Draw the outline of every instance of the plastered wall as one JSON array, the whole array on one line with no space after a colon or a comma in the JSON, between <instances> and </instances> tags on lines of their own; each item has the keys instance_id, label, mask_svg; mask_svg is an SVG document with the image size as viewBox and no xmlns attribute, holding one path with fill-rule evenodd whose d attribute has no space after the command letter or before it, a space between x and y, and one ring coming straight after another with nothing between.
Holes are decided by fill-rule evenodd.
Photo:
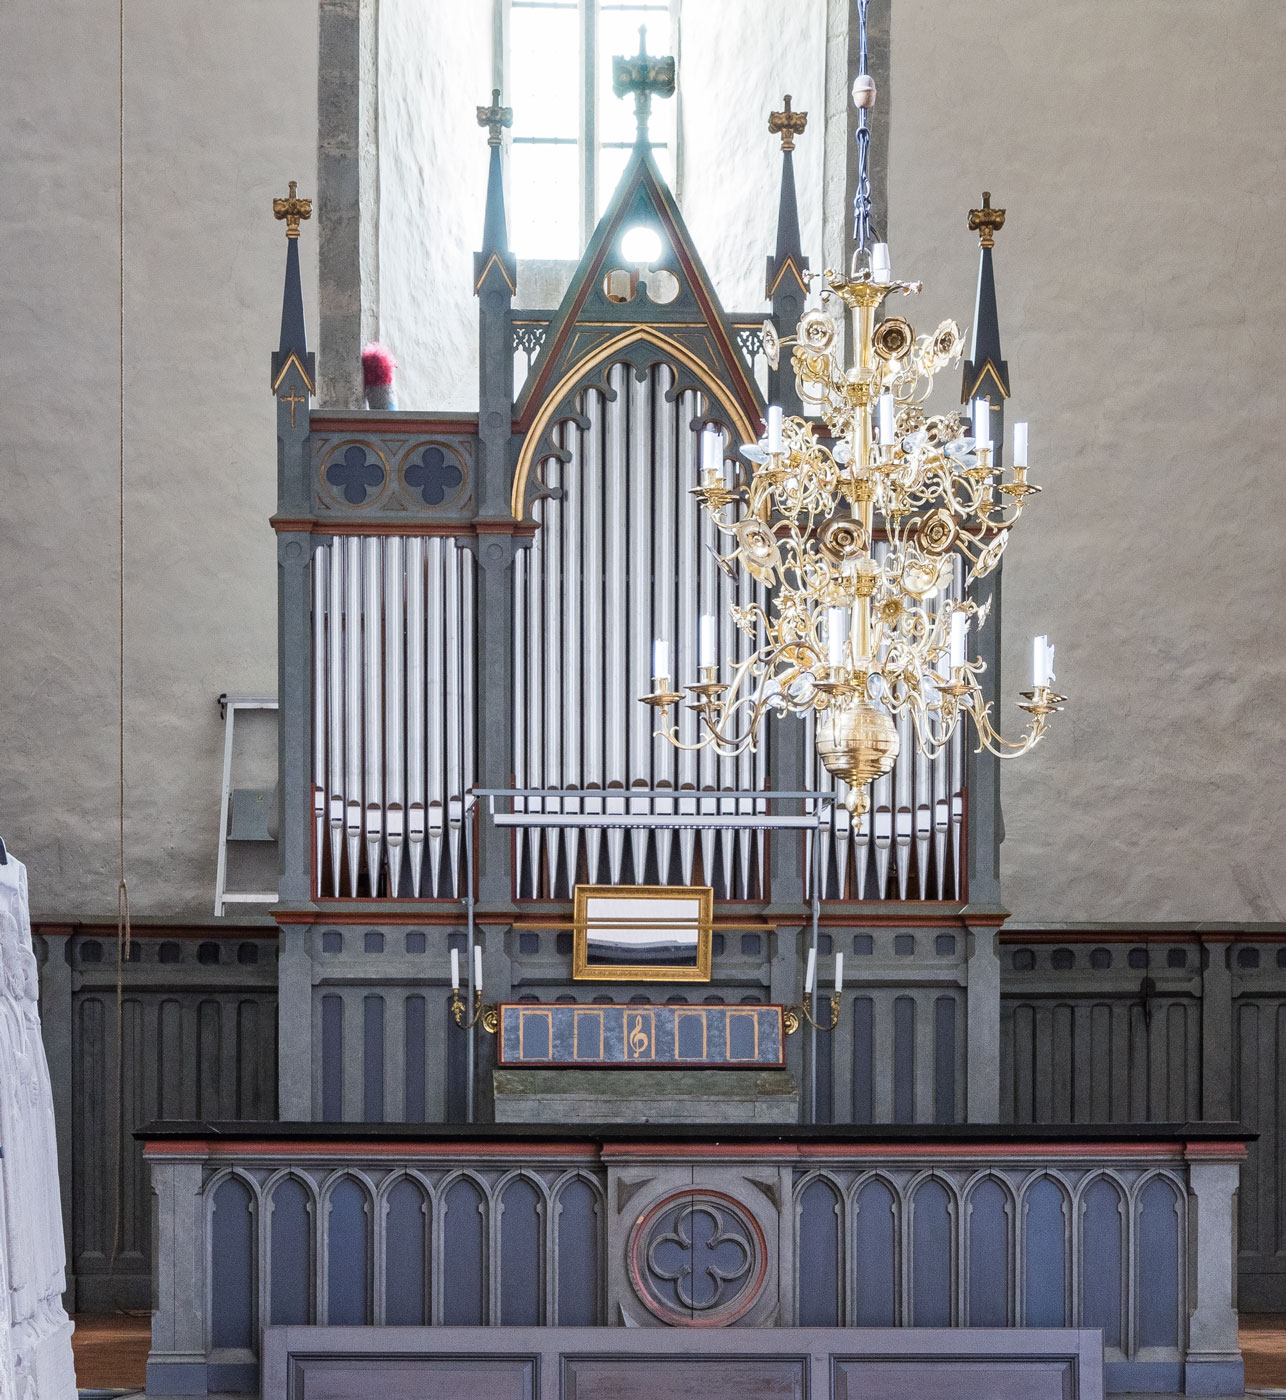
<instances>
[{"instance_id":1,"label":"plastered wall","mask_svg":"<svg viewBox=\"0 0 1286 1400\"><path fill-rule=\"evenodd\" d=\"M223 736L216 700L221 691L275 693L275 545L267 521L275 501L275 418L267 371L279 324L284 238L269 203L295 177L303 194L316 186L316 0L224 0L218 5L126 0L126 661L127 857L132 908L138 913L210 912ZM0 190L0 722L0 834L28 866L33 917L115 913L117 884L118 190L117 6L81 0L0 7ZM301 241L310 299L315 282L312 238Z\"/></svg>"},{"instance_id":2,"label":"plastered wall","mask_svg":"<svg viewBox=\"0 0 1286 1400\"><path fill-rule=\"evenodd\" d=\"M1030 633L1049 631L1073 705L1042 749L1004 772L1006 895L1020 920L1286 918L1286 875L1274 857L1281 817L1283 478L1277 462L1286 105L1275 64L1286 40L1286 10L1273 0L1062 0L892 0L891 238L895 270L926 281L913 320L972 319L977 244L963 220L985 186L1010 213L995 252L1002 325L1015 393L1009 416L1031 419L1034 474L1048 489L1030 511L1006 561L1006 693L1026 684ZM315 190L317 53L315 0L231 1L216 7L127 0L127 849L135 912L204 915L212 898L222 733L215 696L275 689L272 408L265 366L277 332L283 240L268 203L290 177ZM29 864L36 917L112 913L116 881L117 246L116 7L54 0L0 11L0 89L6 94L0 155L0 637L0 833ZM403 406L464 409L474 401L472 253L479 237L486 150L472 112L492 86L489 5L380 0L380 332L399 349ZM821 90L834 3L755 0L735 9L685 0L682 23L685 211L728 306L741 311L757 301L780 159L763 123L785 90L817 114L796 153L805 248L820 243ZM311 328L316 328L314 229L302 241Z\"/></svg>"},{"instance_id":3,"label":"plastered wall","mask_svg":"<svg viewBox=\"0 0 1286 1400\"><path fill-rule=\"evenodd\" d=\"M1286 8L1272 0L1060 0L893 0L893 69L897 96L889 164L894 272L926 281L912 318L927 327L946 314L970 322L978 251L963 224L985 187L1009 214L994 250L1001 322L1013 393L1009 419L1030 419L1032 477L1047 488L1025 517L1005 561L1005 691L1030 684L1030 634L1047 631L1057 643L1058 682L1073 702L1045 745L1003 773L1006 900L1021 920L1286 918L1286 866L1281 862L1283 713L1286 480L1280 462L1286 118L1280 59L1286 48ZM987 95L971 115L968 92L977 79Z\"/></svg>"}]
</instances>

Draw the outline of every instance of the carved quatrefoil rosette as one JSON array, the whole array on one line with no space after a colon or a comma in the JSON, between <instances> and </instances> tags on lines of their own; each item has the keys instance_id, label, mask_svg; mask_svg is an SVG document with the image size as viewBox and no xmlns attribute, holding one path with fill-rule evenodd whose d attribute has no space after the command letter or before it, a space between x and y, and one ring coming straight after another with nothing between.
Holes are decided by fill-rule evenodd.
<instances>
[{"instance_id":1,"label":"carved quatrefoil rosette","mask_svg":"<svg viewBox=\"0 0 1286 1400\"><path fill-rule=\"evenodd\" d=\"M655 1204L635 1222L626 1251L631 1281L640 1301L660 1320L673 1326L726 1326L743 1316L762 1294L768 1263L765 1238L757 1222L739 1203L721 1192L700 1189L675 1192Z\"/></svg>"}]
</instances>

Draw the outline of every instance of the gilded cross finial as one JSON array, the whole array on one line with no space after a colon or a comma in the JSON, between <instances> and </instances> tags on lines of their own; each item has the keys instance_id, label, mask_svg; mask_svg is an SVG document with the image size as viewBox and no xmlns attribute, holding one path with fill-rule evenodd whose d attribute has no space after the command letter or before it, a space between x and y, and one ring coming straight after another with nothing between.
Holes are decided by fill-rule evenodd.
<instances>
[{"instance_id":1,"label":"gilded cross finial","mask_svg":"<svg viewBox=\"0 0 1286 1400\"><path fill-rule=\"evenodd\" d=\"M994 246L995 234L1004 225L1006 212L1004 209L993 209L990 203L991 193L984 190L982 208L969 210L968 225L970 230L980 232L980 243L983 248L990 248Z\"/></svg>"},{"instance_id":2,"label":"gilded cross finial","mask_svg":"<svg viewBox=\"0 0 1286 1400\"><path fill-rule=\"evenodd\" d=\"M492 93L492 104L488 106L478 106L476 112L478 125L488 127L488 144L493 147L501 144L501 131L512 126L513 113L511 108L500 106L500 88L495 88Z\"/></svg>"},{"instance_id":3,"label":"gilded cross finial","mask_svg":"<svg viewBox=\"0 0 1286 1400\"><path fill-rule=\"evenodd\" d=\"M635 109L638 141L646 143L652 96L671 97L675 90L675 61L673 56L654 57L648 54L646 48L646 26L639 26L640 44L638 54L630 58L619 56L613 57L613 89L616 96L621 97L632 92L635 97Z\"/></svg>"},{"instance_id":4,"label":"gilded cross finial","mask_svg":"<svg viewBox=\"0 0 1286 1400\"><path fill-rule=\"evenodd\" d=\"M805 131L807 120L807 112L794 112L791 107L792 96L788 93L784 97L784 110L771 112L769 116L768 127L770 134L781 134L781 151L786 152L794 151L795 137Z\"/></svg>"},{"instance_id":5,"label":"gilded cross finial","mask_svg":"<svg viewBox=\"0 0 1286 1400\"><path fill-rule=\"evenodd\" d=\"M273 197L273 210L275 218L286 221L286 233L288 238L297 239L300 235L299 229L300 221L311 217L311 198L297 198L297 182L291 179L288 183L288 193L285 198Z\"/></svg>"}]
</instances>

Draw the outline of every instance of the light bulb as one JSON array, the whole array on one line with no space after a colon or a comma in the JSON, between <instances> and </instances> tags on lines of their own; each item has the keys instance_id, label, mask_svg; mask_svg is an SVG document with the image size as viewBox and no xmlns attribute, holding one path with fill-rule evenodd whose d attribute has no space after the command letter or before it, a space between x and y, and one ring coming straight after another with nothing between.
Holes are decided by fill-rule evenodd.
<instances>
[{"instance_id":1,"label":"light bulb","mask_svg":"<svg viewBox=\"0 0 1286 1400\"><path fill-rule=\"evenodd\" d=\"M636 225L625 232L620 245L622 258L627 262L646 267L654 263L660 258L662 251L661 238L655 230L645 225Z\"/></svg>"}]
</instances>

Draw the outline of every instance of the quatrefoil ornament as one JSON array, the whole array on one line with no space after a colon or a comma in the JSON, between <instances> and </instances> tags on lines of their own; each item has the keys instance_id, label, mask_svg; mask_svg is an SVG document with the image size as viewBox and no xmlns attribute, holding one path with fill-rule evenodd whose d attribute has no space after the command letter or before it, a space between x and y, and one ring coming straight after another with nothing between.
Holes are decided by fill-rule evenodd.
<instances>
[{"instance_id":1,"label":"quatrefoil ornament","mask_svg":"<svg viewBox=\"0 0 1286 1400\"><path fill-rule=\"evenodd\" d=\"M378 490L385 481L385 470L379 460L369 456L366 448L359 444L353 444L346 449L341 457L326 468L326 481L338 490L349 505L362 505L370 493Z\"/></svg>"},{"instance_id":2,"label":"quatrefoil ornament","mask_svg":"<svg viewBox=\"0 0 1286 1400\"><path fill-rule=\"evenodd\" d=\"M463 482L463 472L440 446L430 445L406 467L404 475L408 486L418 490L426 505L438 505Z\"/></svg>"}]
</instances>

